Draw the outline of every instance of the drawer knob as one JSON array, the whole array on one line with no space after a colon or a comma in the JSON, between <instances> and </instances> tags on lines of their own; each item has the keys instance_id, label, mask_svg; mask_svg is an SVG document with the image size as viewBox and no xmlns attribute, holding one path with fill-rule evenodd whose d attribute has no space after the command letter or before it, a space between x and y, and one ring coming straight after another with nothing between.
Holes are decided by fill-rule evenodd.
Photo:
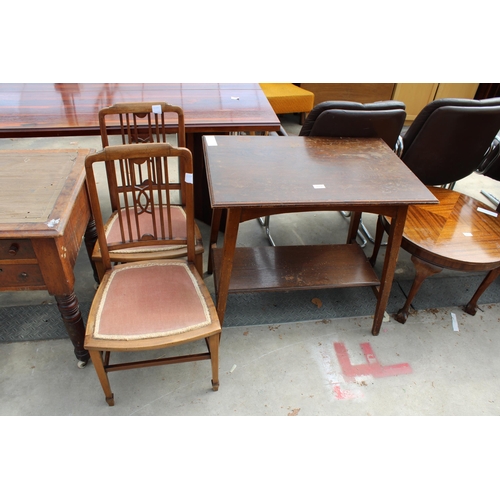
<instances>
[{"instance_id":1,"label":"drawer knob","mask_svg":"<svg viewBox=\"0 0 500 500\"><path fill-rule=\"evenodd\" d=\"M12 243L9 249L9 254L14 255L16 255L19 250L19 245L16 243Z\"/></svg>"}]
</instances>

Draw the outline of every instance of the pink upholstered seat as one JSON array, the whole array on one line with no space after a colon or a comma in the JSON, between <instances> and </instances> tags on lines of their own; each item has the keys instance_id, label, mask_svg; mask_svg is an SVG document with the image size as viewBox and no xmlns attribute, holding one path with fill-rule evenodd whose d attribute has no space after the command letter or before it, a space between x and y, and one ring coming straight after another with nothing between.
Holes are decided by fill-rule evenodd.
<instances>
[{"instance_id":1,"label":"pink upholstered seat","mask_svg":"<svg viewBox=\"0 0 500 500\"><path fill-rule=\"evenodd\" d=\"M96 312L96 320L91 335L95 339L129 340L164 337L194 330L210 324L210 315L195 277L186 262L173 260L147 261L116 266L113 273L107 274L102 284L103 288ZM154 294L149 293L152 288Z\"/></svg>"}]
</instances>

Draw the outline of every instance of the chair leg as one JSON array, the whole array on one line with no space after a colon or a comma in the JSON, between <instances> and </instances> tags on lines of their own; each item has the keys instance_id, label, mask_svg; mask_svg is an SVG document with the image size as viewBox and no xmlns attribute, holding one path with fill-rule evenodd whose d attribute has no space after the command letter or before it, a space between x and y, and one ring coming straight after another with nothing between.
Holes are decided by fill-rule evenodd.
<instances>
[{"instance_id":1,"label":"chair leg","mask_svg":"<svg viewBox=\"0 0 500 500\"><path fill-rule=\"evenodd\" d=\"M360 226L361 230L369 241L372 243L375 243L375 240L368 229L364 223L362 217L360 221ZM387 242L380 242L381 247L382 246L386 246L387 244Z\"/></svg>"},{"instance_id":2,"label":"chair leg","mask_svg":"<svg viewBox=\"0 0 500 500\"><path fill-rule=\"evenodd\" d=\"M261 217L257 219L258 223L265 229L266 237L267 235L268 240L272 246L276 246L274 241L270 233L270 216L264 216L266 217Z\"/></svg>"},{"instance_id":3,"label":"chair leg","mask_svg":"<svg viewBox=\"0 0 500 500\"><path fill-rule=\"evenodd\" d=\"M500 200L498 199L490 193L485 191L486 190L481 190L481 194L482 194L491 202L498 207L496 208L497 212L500 206Z\"/></svg>"},{"instance_id":4,"label":"chair leg","mask_svg":"<svg viewBox=\"0 0 500 500\"><path fill-rule=\"evenodd\" d=\"M465 312L473 316L476 314L477 302L480 297L484 292L496 279L500 273L500 267L489 272L484 279L480 285L467 305L463 308Z\"/></svg>"},{"instance_id":5,"label":"chair leg","mask_svg":"<svg viewBox=\"0 0 500 500\"><path fill-rule=\"evenodd\" d=\"M412 255L411 259L415 267L416 275L404 306L399 310L395 317L397 321L403 324L406 322L411 304L421 285L426 278L434 274L441 272L442 268L436 266L423 261Z\"/></svg>"},{"instance_id":6,"label":"chair leg","mask_svg":"<svg viewBox=\"0 0 500 500\"><path fill-rule=\"evenodd\" d=\"M367 242L366 238L364 237L362 232L361 229L357 229L357 237L360 239L361 243L359 243L360 247L363 248L366 246ZM351 216L351 212L349 211L340 211L340 213L344 219L349 220ZM360 222L359 224L361 228L363 225L360 217Z\"/></svg>"},{"instance_id":7,"label":"chair leg","mask_svg":"<svg viewBox=\"0 0 500 500\"><path fill-rule=\"evenodd\" d=\"M194 261L195 267L201 277L203 277L203 254L201 253L195 255L195 263Z\"/></svg>"},{"instance_id":8,"label":"chair leg","mask_svg":"<svg viewBox=\"0 0 500 500\"><path fill-rule=\"evenodd\" d=\"M104 266L103 265L102 261L94 261L97 274L99 279L99 283L101 282L104 276L106 270Z\"/></svg>"},{"instance_id":9,"label":"chair leg","mask_svg":"<svg viewBox=\"0 0 500 500\"><path fill-rule=\"evenodd\" d=\"M90 350L92 351L89 351L91 359L96 371L98 377L105 395L106 401L109 406L114 406L114 396L111 390L107 373L104 367L102 356L102 352Z\"/></svg>"},{"instance_id":10,"label":"chair leg","mask_svg":"<svg viewBox=\"0 0 500 500\"><path fill-rule=\"evenodd\" d=\"M212 377L212 385L213 391L218 391L219 387L219 352L220 338L220 334L215 334L207 338L207 342L208 344L211 357Z\"/></svg>"}]
</instances>

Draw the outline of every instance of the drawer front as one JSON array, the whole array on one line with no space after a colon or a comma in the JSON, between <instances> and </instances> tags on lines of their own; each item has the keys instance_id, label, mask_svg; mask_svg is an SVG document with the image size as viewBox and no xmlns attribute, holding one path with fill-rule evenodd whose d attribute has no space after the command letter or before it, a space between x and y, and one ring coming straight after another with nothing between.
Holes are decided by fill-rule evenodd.
<instances>
[{"instance_id":1,"label":"drawer front","mask_svg":"<svg viewBox=\"0 0 500 500\"><path fill-rule=\"evenodd\" d=\"M34 264L18 265L0 263L0 289L19 289L40 288L44 286L44 282L42 274L38 265Z\"/></svg>"},{"instance_id":2,"label":"drawer front","mask_svg":"<svg viewBox=\"0 0 500 500\"><path fill-rule=\"evenodd\" d=\"M30 240L28 239L10 239L3 240L3 238L0 242L0 261L4 260L27 259L32 259L36 258L36 256Z\"/></svg>"}]
</instances>

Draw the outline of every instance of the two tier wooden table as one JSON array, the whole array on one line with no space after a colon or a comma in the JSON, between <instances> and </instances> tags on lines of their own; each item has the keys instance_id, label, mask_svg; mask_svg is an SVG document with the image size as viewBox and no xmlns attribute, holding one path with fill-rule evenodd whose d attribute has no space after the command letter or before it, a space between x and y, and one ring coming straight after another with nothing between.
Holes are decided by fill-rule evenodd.
<instances>
[{"instance_id":1,"label":"two tier wooden table","mask_svg":"<svg viewBox=\"0 0 500 500\"><path fill-rule=\"evenodd\" d=\"M360 286L371 286L375 291L377 299L372 330L373 335L378 335L390 293L408 207L413 204L437 203L436 199L430 192L381 139L347 139L308 137L238 136L204 136L205 158L213 216L210 246L210 257L214 274L217 309L221 323L224 319L228 293L273 290L309 289ZM245 221L273 214L307 211L334 211L345 210L353 212L345 245L313 245L246 248L236 246L239 224ZM382 273L379 279L356 241L356 234L362 212L390 215L392 221ZM223 249L215 248L221 215L225 209L228 213Z\"/></svg>"}]
</instances>

